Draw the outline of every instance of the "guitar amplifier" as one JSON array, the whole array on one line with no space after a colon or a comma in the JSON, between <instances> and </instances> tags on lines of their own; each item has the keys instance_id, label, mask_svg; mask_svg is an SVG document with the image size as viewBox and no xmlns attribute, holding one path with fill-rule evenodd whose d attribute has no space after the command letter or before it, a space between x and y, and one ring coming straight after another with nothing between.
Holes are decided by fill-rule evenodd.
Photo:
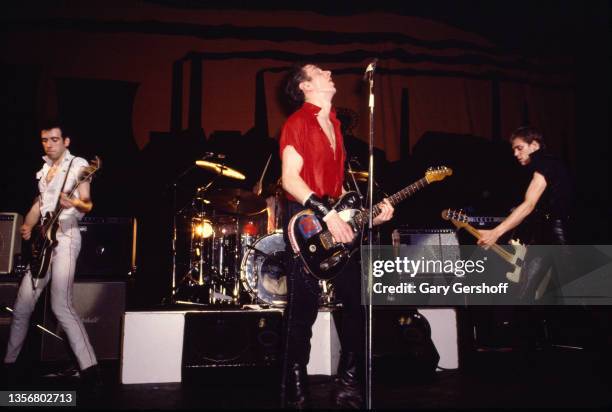
<instances>
[{"instance_id":1,"label":"guitar amplifier","mask_svg":"<svg viewBox=\"0 0 612 412\"><path fill-rule=\"evenodd\" d=\"M15 255L21 253L21 241L19 229L23 222L22 216L16 213L0 213L0 274L8 274L12 273Z\"/></svg>"},{"instance_id":2,"label":"guitar amplifier","mask_svg":"<svg viewBox=\"0 0 612 412\"><path fill-rule=\"evenodd\" d=\"M461 258L461 253L458 239L455 231L451 229L409 229L401 226L392 232L392 243L396 256L401 253L401 257L405 257L412 260L419 260L421 259L439 261L444 261L448 260L455 261ZM440 273L422 273L420 276L445 277L450 275ZM400 246L419 246L422 248L405 248L401 251Z\"/></svg>"},{"instance_id":3,"label":"guitar amplifier","mask_svg":"<svg viewBox=\"0 0 612 412\"><path fill-rule=\"evenodd\" d=\"M75 278L123 278L133 273L136 269L137 237L137 222L135 218L117 217L84 217L79 224L82 240L81 250L77 261Z\"/></svg>"},{"instance_id":4,"label":"guitar amplifier","mask_svg":"<svg viewBox=\"0 0 612 412\"><path fill-rule=\"evenodd\" d=\"M392 245L397 248L401 245L428 246L427 250L431 256L426 256L426 258L443 260L446 259L459 259L459 242L455 231L451 229L409 229L401 226L392 232Z\"/></svg>"},{"instance_id":5,"label":"guitar amplifier","mask_svg":"<svg viewBox=\"0 0 612 412\"><path fill-rule=\"evenodd\" d=\"M73 305L76 313L82 320L92 346L98 359L119 359L121 350L121 325L126 303L126 283L122 281L76 281L73 287ZM44 361L62 361L69 360L71 355L66 336L62 328L57 321L52 311L49 293L45 293L43 326L55 334L62 337L63 341L47 333L43 333L40 351L40 359Z\"/></svg>"},{"instance_id":6,"label":"guitar amplifier","mask_svg":"<svg viewBox=\"0 0 612 412\"><path fill-rule=\"evenodd\" d=\"M392 232L392 244L422 245L454 246L459 244L457 239L455 230L451 229L411 229L400 226Z\"/></svg>"}]
</instances>

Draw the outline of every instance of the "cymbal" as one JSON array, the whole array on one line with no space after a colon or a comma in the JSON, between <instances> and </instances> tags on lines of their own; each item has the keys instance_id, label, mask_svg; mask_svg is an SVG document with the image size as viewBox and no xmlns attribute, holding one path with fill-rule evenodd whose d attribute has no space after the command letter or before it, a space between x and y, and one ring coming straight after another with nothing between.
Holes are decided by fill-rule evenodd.
<instances>
[{"instance_id":1,"label":"cymbal","mask_svg":"<svg viewBox=\"0 0 612 412\"><path fill-rule=\"evenodd\" d=\"M198 167L206 169L230 178L241 180L245 180L245 175L236 170L229 167L223 164L209 161L205 160L197 160L195 163Z\"/></svg>"},{"instance_id":2,"label":"cymbal","mask_svg":"<svg viewBox=\"0 0 612 412\"><path fill-rule=\"evenodd\" d=\"M353 175L354 178L358 181L362 181L364 182L368 180L369 174L367 171L360 171L350 170L349 173Z\"/></svg>"},{"instance_id":3,"label":"cymbal","mask_svg":"<svg viewBox=\"0 0 612 412\"><path fill-rule=\"evenodd\" d=\"M240 189L220 188L211 192L206 195L207 199L211 202L215 210L218 210L226 213L239 214L245 214L250 215L259 213L266 209L266 202L264 198L246 190Z\"/></svg>"}]
</instances>

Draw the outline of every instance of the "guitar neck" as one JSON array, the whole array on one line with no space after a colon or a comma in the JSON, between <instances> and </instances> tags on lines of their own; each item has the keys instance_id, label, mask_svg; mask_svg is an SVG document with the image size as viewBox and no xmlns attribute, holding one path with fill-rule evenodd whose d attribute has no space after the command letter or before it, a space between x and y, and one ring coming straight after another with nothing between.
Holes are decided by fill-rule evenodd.
<instances>
[{"instance_id":1,"label":"guitar neck","mask_svg":"<svg viewBox=\"0 0 612 412\"><path fill-rule=\"evenodd\" d=\"M426 178L424 177L387 198L389 202L392 206L395 206L401 202L414 194L425 187L429 184ZM364 212L355 217L356 222L360 225L365 224L368 218L368 212ZM380 214L382 210L381 207L384 202L380 202L373 206L373 212L372 216L374 218Z\"/></svg>"},{"instance_id":2,"label":"guitar neck","mask_svg":"<svg viewBox=\"0 0 612 412\"><path fill-rule=\"evenodd\" d=\"M513 255L501 247L497 244L492 244L491 249L503 259L508 262L512 264ZM481 239L481 236L477 229L469 224L466 224L461 226L469 233L477 239Z\"/></svg>"},{"instance_id":3,"label":"guitar neck","mask_svg":"<svg viewBox=\"0 0 612 412\"><path fill-rule=\"evenodd\" d=\"M387 198L391 204L391 206L394 206L401 202L405 200L429 184L425 178L423 177L412 184L404 188L398 192L392 195ZM384 202L379 202L372 207L372 219L379 215L382 210L381 207Z\"/></svg>"},{"instance_id":4,"label":"guitar neck","mask_svg":"<svg viewBox=\"0 0 612 412\"><path fill-rule=\"evenodd\" d=\"M414 194L418 191L424 188L429 184L426 178L424 177L394 194L388 198L388 200L392 206L395 206L401 202ZM373 217L375 217L381 212L381 208L382 202L380 202L374 206Z\"/></svg>"}]
</instances>

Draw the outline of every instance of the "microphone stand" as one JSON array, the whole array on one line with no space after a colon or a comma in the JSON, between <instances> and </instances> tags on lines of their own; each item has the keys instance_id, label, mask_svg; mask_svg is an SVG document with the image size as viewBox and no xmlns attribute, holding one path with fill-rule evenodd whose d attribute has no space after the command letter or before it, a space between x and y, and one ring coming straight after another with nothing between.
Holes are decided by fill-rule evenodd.
<instances>
[{"instance_id":1,"label":"microphone stand","mask_svg":"<svg viewBox=\"0 0 612 412\"><path fill-rule=\"evenodd\" d=\"M369 135L368 186L367 193L368 229L367 233L368 239L368 251L366 255L367 279L366 294L366 340L365 344L366 354L366 409L372 410L372 326L373 320L372 297L372 284L373 280L372 265L373 229L373 196L374 192L373 188L374 176L374 81L375 59L366 70L366 75L369 87L368 101L369 115Z\"/></svg>"}]
</instances>

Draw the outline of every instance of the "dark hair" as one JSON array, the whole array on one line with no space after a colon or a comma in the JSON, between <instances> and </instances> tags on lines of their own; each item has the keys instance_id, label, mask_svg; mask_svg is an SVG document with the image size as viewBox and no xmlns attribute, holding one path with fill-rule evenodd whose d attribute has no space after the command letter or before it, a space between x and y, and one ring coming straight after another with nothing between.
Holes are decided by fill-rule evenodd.
<instances>
[{"instance_id":1,"label":"dark hair","mask_svg":"<svg viewBox=\"0 0 612 412\"><path fill-rule=\"evenodd\" d=\"M542 133L533 127L527 126L522 126L513 131L510 137L510 142L517 138L520 138L526 142L524 143L530 144L534 141L538 142L542 150L545 146L543 138Z\"/></svg>"},{"instance_id":2,"label":"dark hair","mask_svg":"<svg viewBox=\"0 0 612 412\"><path fill-rule=\"evenodd\" d=\"M300 82L311 80L303 69L312 63L295 63L291 68L287 76L284 90L286 95L287 95L293 104L300 105L304 103L305 97L303 91L299 87Z\"/></svg>"},{"instance_id":3,"label":"dark hair","mask_svg":"<svg viewBox=\"0 0 612 412\"><path fill-rule=\"evenodd\" d=\"M47 131L56 128L60 129L62 133L62 138L64 139L70 137L71 137L70 133L65 124L65 123L57 119L50 119L42 122L39 129L42 131Z\"/></svg>"}]
</instances>

